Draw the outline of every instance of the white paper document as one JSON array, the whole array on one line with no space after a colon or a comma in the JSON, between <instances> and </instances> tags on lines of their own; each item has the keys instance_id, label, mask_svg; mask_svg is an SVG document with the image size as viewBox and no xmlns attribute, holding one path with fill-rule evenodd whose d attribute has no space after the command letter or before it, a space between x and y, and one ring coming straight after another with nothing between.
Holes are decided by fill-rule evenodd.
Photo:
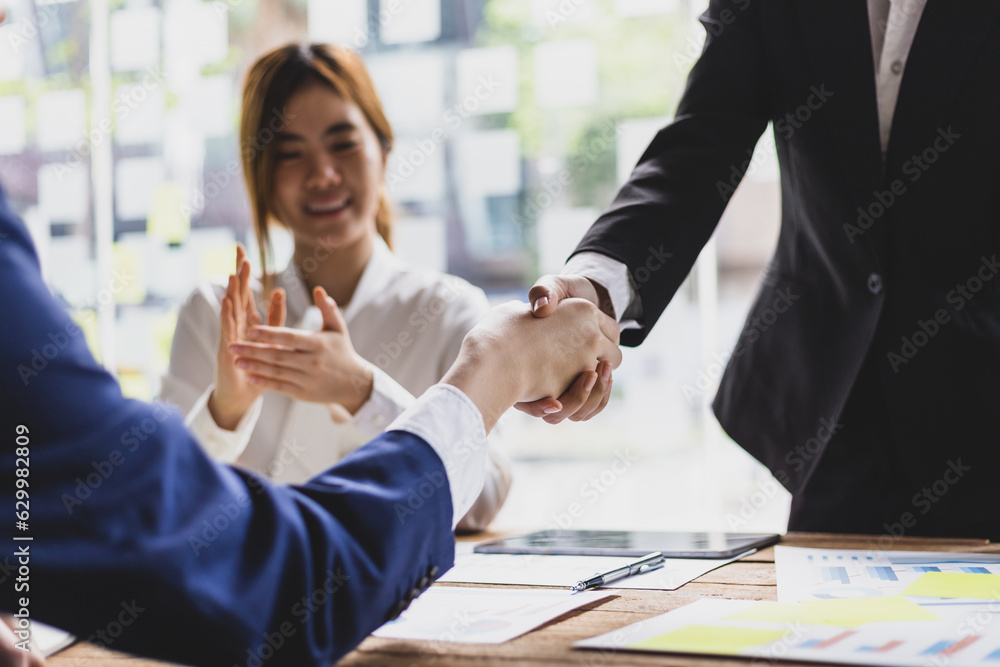
<instances>
[{"instance_id":1,"label":"white paper document","mask_svg":"<svg viewBox=\"0 0 1000 667\"><path fill-rule=\"evenodd\" d=\"M952 609L930 611L900 596L880 599L893 602L873 613L890 620L875 621L856 600L815 600L816 606L759 601L703 599L681 608L597 637L577 642L574 646L594 649L738 656L769 660L793 660L850 664L928 667L935 665L954 667L1000 664L1000 621L997 614L987 615L971 626L968 618Z\"/></svg>"},{"instance_id":2,"label":"white paper document","mask_svg":"<svg viewBox=\"0 0 1000 667\"><path fill-rule=\"evenodd\" d=\"M470 643L502 643L526 633L568 612L612 595L606 592L586 592L574 594L562 591L538 590L508 590L434 586L417 598L399 618L386 624L374 632L374 636L385 638Z\"/></svg>"},{"instance_id":3,"label":"white paper document","mask_svg":"<svg viewBox=\"0 0 1000 667\"><path fill-rule=\"evenodd\" d=\"M567 588L600 572L606 572L635 561L635 557L521 555L461 553L457 551L454 566L438 580L443 582L543 586ZM619 580L610 584L605 588L674 590L712 570L741 558L744 554L731 559L690 559L668 558L663 568Z\"/></svg>"},{"instance_id":4,"label":"white paper document","mask_svg":"<svg viewBox=\"0 0 1000 667\"><path fill-rule=\"evenodd\" d=\"M31 621L31 627L32 643L44 656L48 657L64 649L72 644L76 639L74 636L60 629L35 621Z\"/></svg>"},{"instance_id":5,"label":"white paper document","mask_svg":"<svg viewBox=\"0 0 1000 667\"><path fill-rule=\"evenodd\" d=\"M743 656L771 660L795 660L850 664L912 666L948 665L954 667L1000 663L1000 554L809 549L777 546L775 552L779 601L703 600L646 621L578 643L579 647L653 652Z\"/></svg>"},{"instance_id":6,"label":"white paper document","mask_svg":"<svg viewBox=\"0 0 1000 667\"><path fill-rule=\"evenodd\" d=\"M774 546L779 601L788 603L811 599L883 597L924 592L944 593L947 597L922 595L921 605L986 604L990 598L964 598L950 593L961 593L963 584L970 580L967 575L1000 575L1000 555L940 552L818 549ZM938 589L907 589L921 579L928 573L936 574ZM1000 576L994 579L971 577L982 585L1000 584ZM1000 589L991 599L1000 613ZM943 574L956 576L939 577Z\"/></svg>"}]
</instances>

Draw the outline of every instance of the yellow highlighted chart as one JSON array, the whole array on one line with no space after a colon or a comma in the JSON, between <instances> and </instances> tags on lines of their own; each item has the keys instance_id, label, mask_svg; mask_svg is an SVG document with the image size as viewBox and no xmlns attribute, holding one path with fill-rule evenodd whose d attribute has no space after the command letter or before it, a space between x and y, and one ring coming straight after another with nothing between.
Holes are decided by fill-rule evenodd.
<instances>
[{"instance_id":1,"label":"yellow highlighted chart","mask_svg":"<svg viewBox=\"0 0 1000 667\"><path fill-rule=\"evenodd\" d=\"M725 632L720 632L719 626L705 625L689 625L673 631L632 644L629 648L639 650L646 650L737 655L747 649L771 643L790 633L786 630L747 628L726 628Z\"/></svg>"},{"instance_id":2,"label":"yellow highlighted chart","mask_svg":"<svg viewBox=\"0 0 1000 667\"><path fill-rule=\"evenodd\" d=\"M913 596L950 598L965 598L995 600L1000 599L1000 574L945 572L928 572L907 587L901 594Z\"/></svg>"},{"instance_id":3,"label":"yellow highlighted chart","mask_svg":"<svg viewBox=\"0 0 1000 667\"><path fill-rule=\"evenodd\" d=\"M726 620L790 623L796 622L808 625L830 625L842 627L856 627L873 622L940 620L939 616L902 597L893 597L849 599L814 600L798 604L789 604L761 602L750 608L725 617Z\"/></svg>"},{"instance_id":4,"label":"yellow highlighted chart","mask_svg":"<svg viewBox=\"0 0 1000 667\"><path fill-rule=\"evenodd\" d=\"M576 647L588 649L700 654L721 656L736 655L773 661L787 660L857 665L891 665L895 667L927 667L932 664L965 667L1000 666L1000 614L996 614L995 601L1000 599L1000 553L834 550L775 546L778 601L703 599L606 634L575 642Z\"/></svg>"}]
</instances>

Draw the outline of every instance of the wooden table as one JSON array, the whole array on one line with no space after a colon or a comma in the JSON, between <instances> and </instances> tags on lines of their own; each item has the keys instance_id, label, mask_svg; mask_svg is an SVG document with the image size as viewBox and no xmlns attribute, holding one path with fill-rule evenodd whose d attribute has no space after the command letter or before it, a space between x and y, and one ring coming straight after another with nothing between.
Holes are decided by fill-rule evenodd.
<instances>
[{"instance_id":1,"label":"wooden table","mask_svg":"<svg viewBox=\"0 0 1000 667\"><path fill-rule=\"evenodd\" d=\"M705 597L760 600L777 600L777 594L773 547L712 571L675 591L622 590L614 597L573 612L512 641L497 645L471 645L441 642L425 642L392 640L370 637L338 664L345 666L406 667L498 666L543 665L547 667L610 667L629 665L656 665L712 667L723 665L749 665L748 660L735 658L704 658L576 650L571 648L572 642L607 632L655 615L661 614ZM146 667L165 664L131 657L79 643L48 661L54 667L94 667L111 664L121 667ZM896 550L950 551L1000 553L1000 545L978 540L955 540L915 538L889 538L883 535L881 548ZM879 537L796 533L790 533L781 540L784 545L824 548L879 549ZM784 662L780 665L806 666L816 664ZM437 584L460 586L464 584Z\"/></svg>"}]
</instances>

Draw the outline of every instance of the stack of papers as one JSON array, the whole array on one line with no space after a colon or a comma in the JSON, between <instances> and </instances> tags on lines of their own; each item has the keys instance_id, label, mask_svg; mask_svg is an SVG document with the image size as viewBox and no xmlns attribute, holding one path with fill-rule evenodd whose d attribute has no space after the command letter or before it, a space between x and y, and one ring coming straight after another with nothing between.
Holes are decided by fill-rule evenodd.
<instances>
[{"instance_id":1,"label":"stack of papers","mask_svg":"<svg viewBox=\"0 0 1000 667\"><path fill-rule=\"evenodd\" d=\"M576 643L586 648L722 655L868 665L910 665L947 664L954 667L1000 663L1000 554L973 554L806 549L775 547L779 602L704 600L607 634Z\"/></svg>"}]
</instances>

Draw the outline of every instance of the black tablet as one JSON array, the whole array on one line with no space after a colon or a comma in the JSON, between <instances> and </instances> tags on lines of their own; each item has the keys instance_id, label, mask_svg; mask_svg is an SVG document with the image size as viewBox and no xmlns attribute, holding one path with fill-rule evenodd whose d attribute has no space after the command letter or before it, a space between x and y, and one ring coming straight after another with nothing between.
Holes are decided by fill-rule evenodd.
<instances>
[{"instance_id":1,"label":"black tablet","mask_svg":"<svg viewBox=\"0 0 1000 667\"><path fill-rule=\"evenodd\" d=\"M781 536L776 534L701 532L591 531L587 530L546 530L479 544L473 549L476 553L499 554L589 555L594 556L630 556L639 557L658 551L668 557L679 558L729 558L756 548L760 548L776 543Z\"/></svg>"}]
</instances>

